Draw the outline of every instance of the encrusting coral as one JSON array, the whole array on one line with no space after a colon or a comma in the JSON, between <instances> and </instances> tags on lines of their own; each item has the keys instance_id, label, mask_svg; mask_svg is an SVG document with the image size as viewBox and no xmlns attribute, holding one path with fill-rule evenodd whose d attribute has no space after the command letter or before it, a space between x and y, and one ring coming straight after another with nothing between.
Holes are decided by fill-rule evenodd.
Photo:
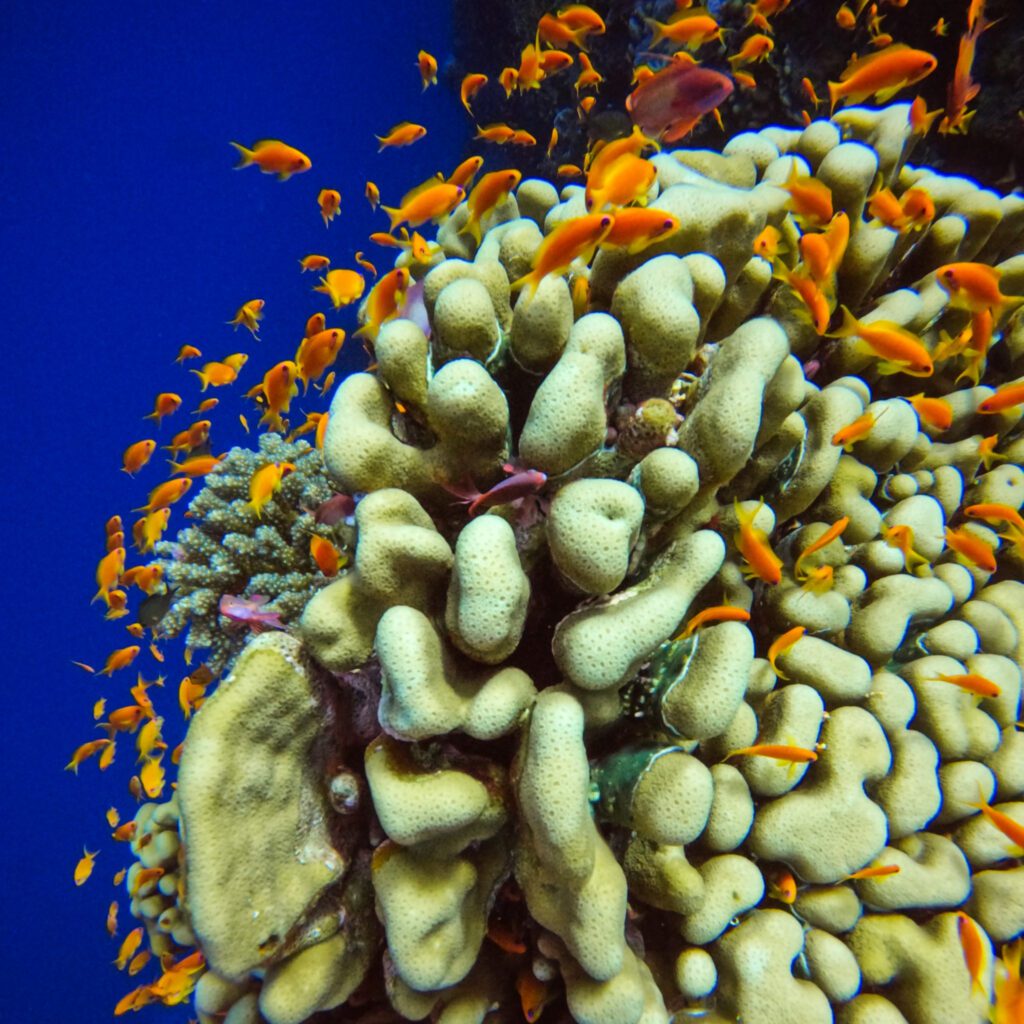
<instances>
[{"instance_id":1,"label":"encrusting coral","mask_svg":"<svg viewBox=\"0 0 1024 1024\"><path fill-rule=\"evenodd\" d=\"M512 289L559 225L589 215L584 189L529 180L485 218L476 251L456 209L429 265L407 264L423 290L378 330L374 369L347 377L336 390L322 451L265 438L260 455L233 452L192 503L193 524L160 550L174 601L163 626L232 668L189 727L172 811L145 805L138 821L181 822L183 872L137 909L182 945L195 940L207 962L194 999L201 1024L221 1019L297 1024L335 1006L338 1020L511 1021L549 1009L583 1024L653 1024L691 1018L749 1024L981 1021L994 980L993 948L1024 930L1019 838L1024 827L1024 750L1018 729L1024 648L1024 535L1012 523L1024 500L1022 403L988 415L978 405L1024 375L1024 320L1013 301L989 307L990 350L970 348L972 313L936 269L968 262L995 268L1003 297L1024 294L1024 201L906 163L915 138L905 105L849 109L801 130L770 128L733 137L723 152L662 151L646 207L679 218L680 229L638 251L606 247L531 291ZM349 566L325 586L309 575L310 511L336 491L357 496ZM226 643L215 615L220 594L268 595L290 630ZM869 193L881 183L900 195L915 185L931 194L935 219L911 233L864 218ZM838 221L798 231L791 182L808 173L829 188ZM259 520L242 506L248 474L268 459L297 465ZM835 338L815 323L815 303L858 320L857 333ZM824 272L806 239L848 230ZM792 247L773 264L754 247L770 226ZM973 979L960 945L966 928L977 934L985 960ZM964 510L986 503L1009 508L993 529ZM947 426L928 418L918 395L947 398ZM905 342L897 353L867 344L873 326ZM929 356L929 373L914 367L911 337ZM978 385L954 391L957 375L974 366ZM162 833L151 847L177 855Z\"/></svg>"}]
</instances>

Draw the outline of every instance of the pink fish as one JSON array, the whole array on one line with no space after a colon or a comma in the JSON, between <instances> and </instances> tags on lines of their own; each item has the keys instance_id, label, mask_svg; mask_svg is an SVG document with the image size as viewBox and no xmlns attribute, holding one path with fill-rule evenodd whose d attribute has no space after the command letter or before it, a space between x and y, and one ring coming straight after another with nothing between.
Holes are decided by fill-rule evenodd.
<instances>
[{"instance_id":1,"label":"pink fish","mask_svg":"<svg viewBox=\"0 0 1024 1024\"><path fill-rule=\"evenodd\" d=\"M279 613L267 610L263 607L270 598L262 595L253 595L249 598L225 594L221 598L218 606L220 613L229 620L249 625L253 632L261 632L270 628L282 630L286 628L280 619Z\"/></svg>"},{"instance_id":2,"label":"pink fish","mask_svg":"<svg viewBox=\"0 0 1024 1024\"><path fill-rule=\"evenodd\" d=\"M530 469L515 472L485 492L481 492L471 483L462 487L449 486L445 488L462 501L468 503L468 513L471 518L486 509L499 505L511 503L519 499L539 492L547 482L547 475L541 471ZM504 466L507 472L512 470L512 466Z\"/></svg>"},{"instance_id":3,"label":"pink fish","mask_svg":"<svg viewBox=\"0 0 1024 1024\"><path fill-rule=\"evenodd\" d=\"M305 510L314 516L315 521L319 524L331 526L353 514L356 506L355 498L342 493L337 493L327 499L314 509Z\"/></svg>"},{"instance_id":4,"label":"pink fish","mask_svg":"<svg viewBox=\"0 0 1024 1024\"><path fill-rule=\"evenodd\" d=\"M704 115L716 110L734 90L733 81L727 76L702 66L681 61L674 61L639 84L627 98L626 107L634 122L645 134L659 138L666 142L674 142L686 136Z\"/></svg>"}]
</instances>

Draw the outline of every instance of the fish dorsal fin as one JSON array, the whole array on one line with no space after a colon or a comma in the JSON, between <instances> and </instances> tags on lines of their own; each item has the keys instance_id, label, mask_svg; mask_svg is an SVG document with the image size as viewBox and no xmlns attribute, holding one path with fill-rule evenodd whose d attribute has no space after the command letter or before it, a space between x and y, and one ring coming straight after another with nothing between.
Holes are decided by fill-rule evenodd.
<instances>
[{"instance_id":1,"label":"fish dorsal fin","mask_svg":"<svg viewBox=\"0 0 1024 1024\"><path fill-rule=\"evenodd\" d=\"M876 52L852 60L840 76L840 82L846 81L853 75L882 58L889 56L896 52L910 49L909 45L902 43L894 43Z\"/></svg>"}]
</instances>

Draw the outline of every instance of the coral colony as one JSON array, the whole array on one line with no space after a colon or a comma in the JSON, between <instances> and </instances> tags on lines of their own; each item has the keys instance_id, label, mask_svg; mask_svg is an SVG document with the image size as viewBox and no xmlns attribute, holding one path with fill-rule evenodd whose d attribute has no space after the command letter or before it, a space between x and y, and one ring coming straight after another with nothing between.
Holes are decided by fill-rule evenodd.
<instances>
[{"instance_id":1,"label":"coral colony","mask_svg":"<svg viewBox=\"0 0 1024 1024\"><path fill-rule=\"evenodd\" d=\"M664 143L730 95L708 78L693 98L695 64L650 68L630 98L637 129L592 150L579 185L460 167L462 181L431 180L390 211L398 259L363 298L359 319L372 364L337 384L328 411L296 431L197 465L188 526L159 540L183 487L154 491L134 538L152 561L126 571L122 524L112 520L98 593L116 618L131 582L147 590L134 635L184 636L196 660L177 689L188 737L168 755L152 700L166 699L141 679L127 707L97 713L109 736L75 758L104 757L133 730L141 757L135 818L115 831L135 858L124 877L133 921L117 963L147 967L116 1011L191 1000L201 1024L316 1020L653 1024L696 1020L752 1024L953 1024L1021 1020L1020 934L1024 925L1024 737L1019 728L1024 639L1024 315L1024 201L909 162L928 121L918 103L844 107L805 126L735 132L719 152ZM298 383L322 380L345 336L314 315L296 358L269 371L253 392L267 426L281 427ZM584 14L562 14L563 47L524 56L520 80L586 38ZM885 68L861 60L844 80L857 102L884 91ZM323 280L338 307L362 296L360 272ZM284 176L307 168L281 144L262 166ZM114 651L104 672L128 666L142 644ZM238 323L258 331L262 302L240 309ZM899 51L904 85L926 69ZM664 39L698 32L685 18L666 25ZM752 12L764 21L786 5L760 1Z\"/></svg>"}]
</instances>

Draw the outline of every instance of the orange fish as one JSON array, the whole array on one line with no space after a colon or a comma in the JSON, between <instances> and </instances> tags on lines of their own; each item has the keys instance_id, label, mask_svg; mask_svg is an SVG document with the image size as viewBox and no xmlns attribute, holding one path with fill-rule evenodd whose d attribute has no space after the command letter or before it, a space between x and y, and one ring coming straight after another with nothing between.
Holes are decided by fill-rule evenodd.
<instances>
[{"instance_id":1,"label":"orange fish","mask_svg":"<svg viewBox=\"0 0 1024 1024\"><path fill-rule=\"evenodd\" d=\"M116 709L110 713L107 720L108 724L113 731L124 732L133 732L137 729L143 718L145 713L143 708L137 704L133 704Z\"/></svg>"},{"instance_id":2,"label":"orange fish","mask_svg":"<svg viewBox=\"0 0 1024 1024\"><path fill-rule=\"evenodd\" d=\"M383 324L396 316L405 301L406 293L411 280L408 268L396 268L383 276L372 289L366 301L365 310L366 319L362 326L355 332L357 336L363 336L373 341Z\"/></svg>"},{"instance_id":3,"label":"orange fish","mask_svg":"<svg viewBox=\"0 0 1024 1024\"><path fill-rule=\"evenodd\" d=\"M957 928L966 966L971 979L972 991L984 992L985 987L982 977L988 952L988 942L978 924L963 911L957 911Z\"/></svg>"},{"instance_id":4,"label":"orange fish","mask_svg":"<svg viewBox=\"0 0 1024 1024\"><path fill-rule=\"evenodd\" d=\"M926 190L916 187L911 187L904 192L901 198L900 203L903 214L906 219L906 226L912 230L921 230L935 218L935 209L934 202Z\"/></svg>"},{"instance_id":5,"label":"orange fish","mask_svg":"<svg viewBox=\"0 0 1024 1024\"><path fill-rule=\"evenodd\" d=\"M644 19L653 34L651 46L655 46L664 39L693 51L710 42L721 39L721 30L717 21L702 8L679 11L666 22L662 23L650 18Z\"/></svg>"},{"instance_id":6,"label":"orange fish","mask_svg":"<svg viewBox=\"0 0 1024 1024\"><path fill-rule=\"evenodd\" d=\"M165 869L161 867L154 867L150 868L144 868L135 875L128 894L133 898L138 895L139 891L148 884L156 881L164 875Z\"/></svg>"},{"instance_id":7,"label":"orange fish","mask_svg":"<svg viewBox=\"0 0 1024 1024\"><path fill-rule=\"evenodd\" d=\"M833 218L833 204L831 191L828 186L813 176L802 174L794 161L787 179L780 187L789 193L790 198L786 203L786 208L792 212L799 223L806 228L820 227L828 223Z\"/></svg>"},{"instance_id":8,"label":"orange fish","mask_svg":"<svg viewBox=\"0 0 1024 1024\"><path fill-rule=\"evenodd\" d=\"M566 178L573 179L583 177L583 171L578 165L566 163L558 166L556 170L556 176L560 178Z\"/></svg>"},{"instance_id":9,"label":"orange fish","mask_svg":"<svg viewBox=\"0 0 1024 1024\"><path fill-rule=\"evenodd\" d=\"M805 77L801 79L801 87L807 99L816 109L823 101L818 97L814 86L809 78Z\"/></svg>"},{"instance_id":10,"label":"orange fish","mask_svg":"<svg viewBox=\"0 0 1024 1024\"><path fill-rule=\"evenodd\" d=\"M259 388L266 402L266 407L258 423L267 425L269 429L283 433L287 430L282 416L290 411L291 399L298 393L296 364L288 359L277 364L267 371Z\"/></svg>"},{"instance_id":11,"label":"orange fish","mask_svg":"<svg viewBox=\"0 0 1024 1024\"><path fill-rule=\"evenodd\" d=\"M846 452L852 451L854 444L868 436L875 425L876 418L872 412L865 412L849 424L834 433L830 441L833 446L842 446Z\"/></svg>"},{"instance_id":12,"label":"orange fish","mask_svg":"<svg viewBox=\"0 0 1024 1024\"><path fill-rule=\"evenodd\" d=\"M178 480L169 480L159 485L150 492L148 504L133 510L151 513L170 506L182 498L192 485L192 481L186 478Z\"/></svg>"},{"instance_id":13,"label":"orange fish","mask_svg":"<svg viewBox=\"0 0 1024 1024\"><path fill-rule=\"evenodd\" d=\"M472 156L461 162L449 176L445 179L445 183L459 187L466 188L479 171L483 164L483 157L478 156Z\"/></svg>"},{"instance_id":14,"label":"orange fish","mask_svg":"<svg viewBox=\"0 0 1024 1024\"><path fill-rule=\"evenodd\" d=\"M952 77L947 88L946 111L938 129L941 134L953 133L962 134L967 132L975 111L967 111L967 104L977 96L981 88L980 84L974 81L971 76L976 51L977 39L991 24L982 18L980 23L976 24L960 37L957 56Z\"/></svg>"},{"instance_id":15,"label":"orange fish","mask_svg":"<svg viewBox=\"0 0 1024 1024\"><path fill-rule=\"evenodd\" d=\"M1024 380L1002 386L993 394L982 400L976 407L976 412L984 414L992 414L1001 412L1024 404Z\"/></svg>"},{"instance_id":16,"label":"orange fish","mask_svg":"<svg viewBox=\"0 0 1024 1024\"><path fill-rule=\"evenodd\" d=\"M1015 849L1010 856L1019 857L1024 855L1024 825L1014 819L1007 814L990 805L979 790L979 801L970 805L979 809L994 827L1009 839Z\"/></svg>"},{"instance_id":17,"label":"orange fish","mask_svg":"<svg viewBox=\"0 0 1024 1024\"><path fill-rule=\"evenodd\" d=\"M505 93L506 99L510 98L512 93L516 89L518 77L518 68L507 66L499 73L498 80ZM497 142L501 144L509 140L501 138L495 138L488 140ZM481 137L478 133L478 138Z\"/></svg>"},{"instance_id":18,"label":"orange fish","mask_svg":"<svg viewBox=\"0 0 1024 1024\"><path fill-rule=\"evenodd\" d=\"M772 225L767 225L754 240L753 247L754 253L769 262L773 262L779 253L782 237L780 230Z\"/></svg>"},{"instance_id":19,"label":"orange fish","mask_svg":"<svg viewBox=\"0 0 1024 1024\"><path fill-rule=\"evenodd\" d=\"M932 124L943 112L941 108L933 111L928 111L926 102L923 97L917 96L912 103L909 114L908 121L912 134L923 136L930 130Z\"/></svg>"},{"instance_id":20,"label":"orange fish","mask_svg":"<svg viewBox=\"0 0 1024 1024\"><path fill-rule=\"evenodd\" d=\"M572 56L556 49L540 51L538 58L539 65L544 77L552 75L572 65L574 61Z\"/></svg>"},{"instance_id":21,"label":"orange fish","mask_svg":"<svg viewBox=\"0 0 1024 1024\"><path fill-rule=\"evenodd\" d=\"M808 321L819 336L824 335L827 330L832 313L832 302L824 289L808 273L790 269L785 266L779 266L774 276L788 285L792 292L800 301L803 307L797 314L799 319Z\"/></svg>"},{"instance_id":22,"label":"orange fish","mask_svg":"<svg viewBox=\"0 0 1024 1024\"><path fill-rule=\"evenodd\" d=\"M127 965L138 950L143 938L144 930L141 925L127 934L120 947L114 963L118 970L124 970Z\"/></svg>"},{"instance_id":23,"label":"orange fish","mask_svg":"<svg viewBox=\"0 0 1024 1024\"><path fill-rule=\"evenodd\" d=\"M164 448L173 453L188 452L205 444L209 438L211 420L199 420L190 425L187 429L176 434L169 445Z\"/></svg>"},{"instance_id":24,"label":"orange fish","mask_svg":"<svg viewBox=\"0 0 1024 1024\"><path fill-rule=\"evenodd\" d=\"M320 571L327 577L333 577L337 574L342 563L340 551L327 539L314 534L310 539L310 554Z\"/></svg>"},{"instance_id":25,"label":"orange fish","mask_svg":"<svg viewBox=\"0 0 1024 1024\"><path fill-rule=\"evenodd\" d=\"M167 527L171 513L169 506L151 512L145 517L137 521L139 528L135 543L141 553L145 553L153 550L156 543L161 538Z\"/></svg>"},{"instance_id":26,"label":"orange fish","mask_svg":"<svg viewBox=\"0 0 1024 1024\"><path fill-rule=\"evenodd\" d=\"M914 409L921 420L937 430L944 431L952 425L952 407L946 399L926 397L923 393L916 394L905 399Z\"/></svg>"},{"instance_id":27,"label":"orange fish","mask_svg":"<svg viewBox=\"0 0 1024 1024\"><path fill-rule=\"evenodd\" d=\"M769 873L769 894L774 898L789 905L794 904L798 889L796 879L788 869L778 869Z\"/></svg>"},{"instance_id":28,"label":"orange fish","mask_svg":"<svg viewBox=\"0 0 1024 1024\"><path fill-rule=\"evenodd\" d=\"M98 753L106 747L110 745L112 741L107 738L103 738L84 743L77 748L73 753L69 762L64 769L72 771L77 775L80 764L87 759Z\"/></svg>"},{"instance_id":29,"label":"orange fish","mask_svg":"<svg viewBox=\"0 0 1024 1024\"><path fill-rule=\"evenodd\" d=\"M317 202L325 227L329 226L329 222L340 213L341 200L340 191L325 188L320 190L317 197Z\"/></svg>"},{"instance_id":30,"label":"orange fish","mask_svg":"<svg viewBox=\"0 0 1024 1024\"><path fill-rule=\"evenodd\" d=\"M997 698L1001 692L1001 688L993 681L977 673L955 674L939 673L935 678L926 681L940 681L955 685L982 698Z\"/></svg>"},{"instance_id":31,"label":"orange fish","mask_svg":"<svg viewBox=\"0 0 1024 1024\"><path fill-rule=\"evenodd\" d=\"M119 905L117 901L111 901L108 908L106 923L106 928L108 935L112 938L116 936L118 924L117 920L118 916Z\"/></svg>"},{"instance_id":32,"label":"orange fish","mask_svg":"<svg viewBox=\"0 0 1024 1024\"><path fill-rule=\"evenodd\" d=\"M901 551L904 557L905 568L910 572L914 571L913 566L929 566L928 560L914 550L914 534L911 526L904 524L890 525L883 523L881 527L881 535L887 545Z\"/></svg>"},{"instance_id":33,"label":"orange fish","mask_svg":"<svg viewBox=\"0 0 1024 1024\"><path fill-rule=\"evenodd\" d=\"M296 354L295 361L297 379L302 382L304 393L308 390L309 383L317 381L336 360L346 336L344 330L335 328L323 331L303 339Z\"/></svg>"},{"instance_id":34,"label":"orange fish","mask_svg":"<svg viewBox=\"0 0 1024 1024\"><path fill-rule=\"evenodd\" d=\"M950 305L976 313L987 308L1001 311L1024 302L1024 296L1006 296L1000 290L999 284L1002 274L999 269L985 264L969 262L941 265L935 272L937 282L950 296Z\"/></svg>"},{"instance_id":35,"label":"orange fish","mask_svg":"<svg viewBox=\"0 0 1024 1024\"><path fill-rule=\"evenodd\" d=\"M979 441L978 448L978 453L986 470L991 469L992 465L995 461L1004 460L1007 456L996 451L996 447L1000 439L998 434L994 434L983 438Z\"/></svg>"},{"instance_id":36,"label":"orange fish","mask_svg":"<svg viewBox=\"0 0 1024 1024\"><path fill-rule=\"evenodd\" d=\"M136 955L129 963L127 970L128 976L133 976L139 973L147 964L152 957L152 953L148 950L144 950Z\"/></svg>"},{"instance_id":37,"label":"orange fish","mask_svg":"<svg viewBox=\"0 0 1024 1024\"><path fill-rule=\"evenodd\" d=\"M95 865L95 861L98 851L89 851L83 847L83 856L76 864L73 875L74 883L77 887L83 885L91 875Z\"/></svg>"},{"instance_id":38,"label":"orange fish","mask_svg":"<svg viewBox=\"0 0 1024 1024\"><path fill-rule=\"evenodd\" d=\"M759 756L793 764L812 762L816 761L818 757L817 751L790 745L764 744L758 744L751 746L737 749L729 752L726 756L725 760L737 756Z\"/></svg>"},{"instance_id":39,"label":"orange fish","mask_svg":"<svg viewBox=\"0 0 1024 1024\"><path fill-rule=\"evenodd\" d=\"M148 594L162 581L163 573L163 567L157 564L142 566L135 566L123 573L121 579L121 585L125 587L136 586L141 590Z\"/></svg>"},{"instance_id":40,"label":"orange fish","mask_svg":"<svg viewBox=\"0 0 1024 1024\"><path fill-rule=\"evenodd\" d=\"M235 169L239 169L255 164L264 173L277 175L280 181L286 181L291 175L308 171L311 167L311 161L304 153L278 140L268 139L255 142L251 149L234 142L229 143L239 152L241 158Z\"/></svg>"},{"instance_id":41,"label":"orange fish","mask_svg":"<svg viewBox=\"0 0 1024 1024\"><path fill-rule=\"evenodd\" d=\"M116 827L112 833L113 840L117 842L129 842L134 839L138 829L138 823L133 820Z\"/></svg>"},{"instance_id":42,"label":"orange fish","mask_svg":"<svg viewBox=\"0 0 1024 1024\"><path fill-rule=\"evenodd\" d=\"M766 60L774 48L774 42L769 36L759 33L746 38L743 43L740 50L734 55L728 58L729 63L735 68L745 64L760 62Z\"/></svg>"},{"instance_id":43,"label":"orange fish","mask_svg":"<svg viewBox=\"0 0 1024 1024\"><path fill-rule=\"evenodd\" d=\"M253 336L258 338L259 322L263 317L263 310L266 302L261 299L254 299L246 302L238 309L234 317L228 322L237 330L238 326L245 326Z\"/></svg>"},{"instance_id":44,"label":"orange fish","mask_svg":"<svg viewBox=\"0 0 1024 1024\"><path fill-rule=\"evenodd\" d=\"M180 474L193 478L206 475L216 468L226 455L222 454L218 456L196 456L179 463L172 460L168 463L175 469L171 476Z\"/></svg>"},{"instance_id":45,"label":"orange fish","mask_svg":"<svg viewBox=\"0 0 1024 1024\"><path fill-rule=\"evenodd\" d=\"M762 530L754 526L754 522L764 504L763 499L753 512L744 511L737 500L733 502L738 527L733 539L739 552L746 562L744 575L750 578L756 577L769 584L778 584L781 578L781 561L772 549L767 534Z\"/></svg>"},{"instance_id":46,"label":"orange fish","mask_svg":"<svg viewBox=\"0 0 1024 1024\"><path fill-rule=\"evenodd\" d=\"M782 679L788 678L776 664L776 659L795 645L804 635L807 629L803 626L797 626L790 629L781 635L770 645L767 655L768 660L775 674Z\"/></svg>"},{"instance_id":47,"label":"orange fish","mask_svg":"<svg viewBox=\"0 0 1024 1024\"><path fill-rule=\"evenodd\" d=\"M849 516L843 516L829 527L819 538L802 550L794 562L793 569L794 575L800 578L801 564L805 558L821 550L842 534L849 524L850 520Z\"/></svg>"},{"instance_id":48,"label":"orange fish","mask_svg":"<svg viewBox=\"0 0 1024 1024\"><path fill-rule=\"evenodd\" d=\"M386 148L394 148L408 146L423 138L427 134L427 129L421 125L409 122L400 122L389 130L384 137L374 136L380 144L378 152L382 151Z\"/></svg>"},{"instance_id":49,"label":"orange fish","mask_svg":"<svg viewBox=\"0 0 1024 1024\"><path fill-rule=\"evenodd\" d=\"M591 186L589 176L585 199L588 212L601 212L606 206L619 207L635 202L646 203L646 197L656 177L656 168L647 160L629 153L624 153L603 170L598 182Z\"/></svg>"},{"instance_id":50,"label":"orange fish","mask_svg":"<svg viewBox=\"0 0 1024 1024\"><path fill-rule=\"evenodd\" d=\"M586 37L589 32L585 27L573 30L569 25L563 23L550 14L543 14L540 19L537 26L537 39L557 49L561 49L571 44L580 49L586 49Z\"/></svg>"},{"instance_id":51,"label":"orange fish","mask_svg":"<svg viewBox=\"0 0 1024 1024\"><path fill-rule=\"evenodd\" d=\"M1024 518L1019 511L1005 504L999 503L983 503L969 505L964 509L964 513L968 518L981 519L992 524L1004 522L1019 530L1024 531Z\"/></svg>"},{"instance_id":52,"label":"orange fish","mask_svg":"<svg viewBox=\"0 0 1024 1024\"><path fill-rule=\"evenodd\" d=\"M302 272L324 270L329 268L330 264L330 259L326 256L315 254L309 254L299 261Z\"/></svg>"},{"instance_id":53,"label":"orange fish","mask_svg":"<svg viewBox=\"0 0 1024 1024\"><path fill-rule=\"evenodd\" d=\"M514 188L518 186L522 176L521 171L514 169L507 169L488 173L482 176L470 193L466 201L468 216L466 223L459 229L459 233L469 233L479 247L481 240L481 220L508 197Z\"/></svg>"},{"instance_id":54,"label":"orange fish","mask_svg":"<svg viewBox=\"0 0 1024 1024\"><path fill-rule=\"evenodd\" d=\"M357 272L349 269L335 269L329 271L326 276L320 278L321 284L313 287L314 291L325 294L329 296L335 309L339 309L356 301L361 297L365 288L365 278Z\"/></svg>"},{"instance_id":55,"label":"orange fish","mask_svg":"<svg viewBox=\"0 0 1024 1024\"><path fill-rule=\"evenodd\" d=\"M747 623L750 619L750 613L742 608L728 605L719 605L704 609L688 620L683 631L673 639L680 640L691 636L695 631L709 622L738 621Z\"/></svg>"},{"instance_id":56,"label":"orange fish","mask_svg":"<svg viewBox=\"0 0 1024 1024\"><path fill-rule=\"evenodd\" d=\"M515 129L504 123L497 123L477 128L477 132L474 138L480 140L492 142L500 145L508 143L512 139L515 134Z\"/></svg>"},{"instance_id":57,"label":"orange fish","mask_svg":"<svg viewBox=\"0 0 1024 1024\"><path fill-rule=\"evenodd\" d=\"M116 584L120 575L124 569L126 553L124 547L117 547L107 552L98 563L95 576L99 589L92 599L93 603L102 597L105 601Z\"/></svg>"},{"instance_id":58,"label":"orange fish","mask_svg":"<svg viewBox=\"0 0 1024 1024\"><path fill-rule=\"evenodd\" d=\"M845 3L836 11L835 20L839 28L848 31L852 31L856 26L856 17L851 9Z\"/></svg>"},{"instance_id":59,"label":"orange fish","mask_svg":"<svg viewBox=\"0 0 1024 1024\"><path fill-rule=\"evenodd\" d=\"M258 517L261 517L262 510L273 497L280 488L284 477L296 469L293 463L287 462L278 462L266 465L254 472L250 480L249 492L250 498L248 505Z\"/></svg>"},{"instance_id":60,"label":"orange fish","mask_svg":"<svg viewBox=\"0 0 1024 1024\"><path fill-rule=\"evenodd\" d=\"M520 998L521 1008L526 1024L532 1024L539 1019L545 1007L556 995L556 990L552 983L538 979L529 965L524 965L517 973L515 983L516 990Z\"/></svg>"},{"instance_id":61,"label":"orange fish","mask_svg":"<svg viewBox=\"0 0 1024 1024\"><path fill-rule=\"evenodd\" d=\"M201 391L205 392L208 387L219 387L231 385L237 378L240 367L232 365L226 361L213 361L205 364L200 371L194 369L189 371L197 376L201 382ZM236 361L244 365L248 357L243 354L238 354Z\"/></svg>"},{"instance_id":62,"label":"orange fish","mask_svg":"<svg viewBox=\"0 0 1024 1024\"><path fill-rule=\"evenodd\" d=\"M470 102L488 81L488 76L478 73L470 73L463 77L460 87L460 100L469 115L473 116Z\"/></svg>"},{"instance_id":63,"label":"orange fish","mask_svg":"<svg viewBox=\"0 0 1024 1024\"><path fill-rule=\"evenodd\" d=\"M363 269L370 273L374 278L378 278L378 271L374 264L364 258L364 253L361 251L356 251L353 258L356 263Z\"/></svg>"},{"instance_id":64,"label":"orange fish","mask_svg":"<svg viewBox=\"0 0 1024 1024\"><path fill-rule=\"evenodd\" d=\"M596 248L612 229L615 219L609 214L592 213L585 216L562 221L544 238L533 258L531 271L511 284L511 290L525 289L526 296L531 296L539 284L547 275L562 275L576 259L589 260Z\"/></svg>"},{"instance_id":65,"label":"orange fish","mask_svg":"<svg viewBox=\"0 0 1024 1024\"><path fill-rule=\"evenodd\" d=\"M532 146L538 144L536 139L530 132L520 129L516 129L509 141L511 145Z\"/></svg>"},{"instance_id":66,"label":"orange fish","mask_svg":"<svg viewBox=\"0 0 1024 1024\"><path fill-rule=\"evenodd\" d=\"M1024 986L1021 979L1021 962L1024 951L1024 937L1003 946L1001 958L997 960L994 984L994 999L991 1011L992 1024L1017 1024L1024 1019Z\"/></svg>"},{"instance_id":67,"label":"orange fish","mask_svg":"<svg viewBox=\"0 0 1024 1024\"><path fill-rule=\"evenodd\" d=\"M465 198L465 191L462 187L442 182L438 182L411 196L407 202L399 208L389 207L385 205L381 207L390 218L390 230L394 231L399 225L405 223L414 228L428 221L439 221L450 213Z\"/></svg>"},{"instance_id":68,"label":"orange fish","mask_svg":"<svg viewBox=\"0 0 1024 1024\"><path fill-rule=\"evenodd\" d=\"M581 30L586 30L586 34L603 34L606 30L605 23L599 14L590 6L581 4L571 4L558 9L556 19L560 24L576 31Z\"/></svg>"},{"instance_id":69,"label":"orange fish","mask_svg":"<svg viewBox=\"0 0 1024 1024\"><path fill-rule=\"evenodd\" d=\"M882 361L876 364L877 371L882 374L904 373L913 376L925 377L933 375L934 367L931 357L919 338L892 321L876 320L868 324L861 322L844 306L842 310L843 324L835 331L830 333L829 337L857 337L873 355L880 356Z\"/></svg>"},{"instance_id":70,"label":"orange fish","mask_svg":"<svg viewBox=\"0 0 1024 1024\"><path fill-rule=\"evenodd\" d=\"M151 799L156 799L162 794L165 783L165 773L159 758L146 757L139 773L139 777L146 795Z\"/></svg>"},{"instance_id":71,"label":"orange fish","mask_svg":"<svg viewBox=\"0 0 1024 1024\"><path fill-rule=\"evenodd\" d=\"M629 254L640 252L656 242L668 237L680 229L681 224L678 218L673 215L652 208L628 207L616 211L612 228L601 243L601 247L611 247L624 249Z\"/></svg>"},{"instance_id":72,"label":"orange fish","mask_svg":"<svg viewBox=\"0 0 1024 1024\"><path fill-rule=\"evenodd\" d=\"M997 565L994 551L991 546L979 537L971 533L965 528L953 530L947 527L944 532L947 545L953 550L961 563L974 566L983 571L991 573L996 571Z\"/></svg>"},{"instance_id":73,"label":"orange fish","mask_svg":"<svg viewBox=\"0 0 1024 1024\"><path fill-rule=\"evenodd\" d=\"M879 103L885 103L901 90L920 81L935 70L938 60L926 51L913 49L901 43L887 46L877 52L851 61L841 75L839 82L828 82L832 111L841 100L859 104L871 96L875 96Z\"/></svg>"},{"instance_id":74,"label":"orange fish","mask_svg":"<svg viewBox=\"0 0 1024 1024\"><path fill-rule=\"evenodd\" d=\"M137 645L133 645L114 650L107 658L103 668L96 674L110 676L115 671L129 666L139 654L141 648Z\"/></svg>"},{"instance_id":75,"label":"orange fish","mask_svg":"<svg viewBox=\"0 0 1024 1024\"><path fill-rule=\"evenodd\" d=\"M834 586L834 571L831 565L823 564L805 573L801 579L802 589L809 592L819 594L827 593Z\"/></svg>"},{"instance_id":76,"label":"orange fish","mask_svg":"<svg viewBox=\"0 0 1024 1024\"><path fill-rule=\"evenodd\" d=\"M202 353L197 347L184 343L181 347L174 361L180 364L188 359L201 357Z\"/></svg>"},{"instance_id":77,"label":"orange fish","mask_svg":"<svg viewBox=\"0 0 1024 1024\"><path fill-rule=\"evenodd\" d=\"M843 881L866 879L889 876L900 872L901 868L897 865L877 865L863 868L844 877Z\"/></svg>"},{"instance_id":78,"label":"orange fish","mask_svg":"<svg viewBox=\"0 0 1024 1024\"><path fill-rule=\"evenodd\" d=\"M436 85L438 80L437 77L438 66L437 61L433 56L426 51L421 49L418 53L417 58L417 64L422 80L422 91L425 91L431 85Z\"/></svg>"},{"instance_id":79,"label":"orange fish","mask_svg":"<svg viewBox=\"0 0 1024 1024\"><path fill-rule=\"evenodd\" d=\"M172 393L161 393L156 396L154 407L154 411L146 415L144 418L155 420L159 426L163 418L172 414L180 407L182 400L179 395Z\"/></svg>"}]
</instances>

